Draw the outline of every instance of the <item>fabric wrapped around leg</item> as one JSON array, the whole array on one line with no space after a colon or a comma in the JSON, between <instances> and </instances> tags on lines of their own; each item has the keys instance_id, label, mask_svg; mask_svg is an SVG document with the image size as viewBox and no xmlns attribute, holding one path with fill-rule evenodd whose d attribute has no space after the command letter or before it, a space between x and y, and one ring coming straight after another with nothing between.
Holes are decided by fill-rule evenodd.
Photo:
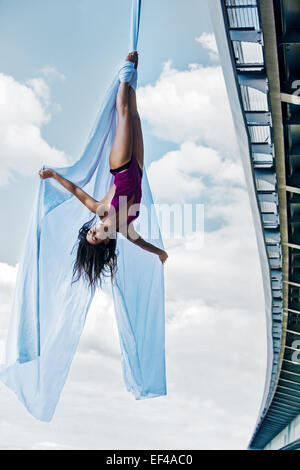
<instances>
[{"instance_id":1,"label":"fabric wrapped around leg","mask_svg":"<svg viewBox=\"0 0 300 470\"><path fill-rule=\"evenodd\" d=\"M137 69L134 68L134 63L130 61L125 61L119 71L119 78L120 82L126 82L130 84L134 90L136 90L137 84Z\"/></svg>"}]
</instances>

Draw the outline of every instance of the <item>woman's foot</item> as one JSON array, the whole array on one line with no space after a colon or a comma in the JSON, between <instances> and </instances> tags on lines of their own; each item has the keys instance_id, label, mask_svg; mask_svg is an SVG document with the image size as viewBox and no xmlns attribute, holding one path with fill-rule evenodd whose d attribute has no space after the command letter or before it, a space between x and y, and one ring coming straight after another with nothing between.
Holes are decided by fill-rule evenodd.
<instances>
[{"instance_id":1,"label":"woman's foot","mask_svg":"<svg viewBox=\"0 0 300 470\"><path fill-rule=\"evenodd\" d=\"M133 89L136 89L137 85L137 73L138 55L137 51L132 51L134 52L129 53L126 58L125 61L119 70L119 81L122 82L126 82L130 84Z\"/></svg>"},{"instance_id":2,"label":"woman's foot","mask_svg":"<svg viewBox=\"0 0 300 470\"><path fill-rule=\"evenodd\" d=\"M126 58L125 61L129 61L134 63L134 68L137 69L138 63L138 55L137 51L133 51L129 53Z\"/></svg>"}]
</instances>

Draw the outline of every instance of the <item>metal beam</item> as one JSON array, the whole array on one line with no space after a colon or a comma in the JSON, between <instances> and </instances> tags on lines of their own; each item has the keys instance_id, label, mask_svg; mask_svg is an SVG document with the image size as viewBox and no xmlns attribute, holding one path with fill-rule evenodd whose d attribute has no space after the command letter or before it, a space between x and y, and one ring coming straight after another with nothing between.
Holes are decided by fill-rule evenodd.
<instances>
[{"instance_id":1,"label":"metal beam","mask_svg":"<svg viewBox=\"0 0 300 470\"><path fill-rule=\"evenodd\" d=\"M289 349L295 351L299 351L300 352L299 348L295 348L287 345L283 346L287 349ZM300 387L300 384L298 384L299 385Z\"/></svg>"},{"instance_id":2,"label":"metal beam","mask_svg":"<svg viewBox=\"0 0 300 470\"><path fill-rule=\"evenodd\" d=\"M286 311L289 312L297 314L300 314L300 311L293 309L287 308Z\"/></svg>"},{"instance_id":3,"label":"metal beam","mask_svg":"<svg viewBox=\"0 0 300 470\"><path fill-rule=\"evenodd\" d=\"M246 111L245 114L248 125L265 126L270 126L272 122L271 115L271 113L267 111Z\"/></svg>"},{"instance_id":4,"label":"metal beam","mask_svg":"<svg viewBox=\"0 0 300 470\"><path fill-rule=\"evenodd\" d=\"M295 193L296 194L300 194L300 188L298 188L293 186L285 185L281 187L283 188L281 189L284 189L289 192Z\"/></svg>"},{"instance_id":5,"label":"metal beam","mask_svg":"<svg viewBox=\"0 0 300 470\"><path fill-rule=\"evenodd\" d=\"M262 31L256 30L253 28L233 28L229 30L230 34L231 41L247 42L262 43L263 36L262 35Z\"/></svg>"},{"instance_id":6,"label":"metal beam","mask_svg":"<svg viewBox=\"0 0 300 470\"><path fill-rule=\"evenodd\" d=\"M236 68L239 69L256 69L260 68L262 71L264 68L264 64L260 62L236 62ZM257 71L258 70L254 70L250 72L252 73Z\"/></svg>"},{"instance_id":7,"label":"metal beam","mask_svg":"<svg viewBox=\"0 0 300 470\"><path fill-rule=\"evenodd\" d=\"M299 376L300 378L300 373L296 373L291 371L285 370L282 371L285 373L287 373L292 375Z\"/></svg>"},{"instance_id":8,"label":"metal beam","mask_svg":"<svg viewBox=\"0 0 300 470\"><path fill-rule=\"evenodd\" d=\"M275 392L277 393L284 396L287 400L288 399L298 405L299 404L300 406L300 401L298 401L298 398L286 393L278 391ZM279 385L278 386L279 388Z\"/></svg>"},{"instance_id":9,"label":"metal beam","mask_svg":"<svg viewBox=\"0 0 300 470\"><path fill-rule=\"evenodd\" d=\"M271 416L273 415L268 415L268 418L267 416L266 421L268 421L277 425L279 424L283 424L285 426L288 422L288 420L280 417L279 419L276 414L276 417Z\"/></svg>"},{"instance_id":10,"label":"metal beam","mask_svg":"<svg viewBox=\"0 0 300 470\"><path fill-rule=\"evenodd\" d=\"M298 391L292 388L288 387L278 384L278 387L288 390L290 390L299 394L300 392L300 390ZM300 399L300 395L298 398L298 395L295 395L295 397ZM292 396L294 396L293 394Z\"/></svg>"},{"instance_id":11,"label":"metal beam","mask_svg":"<svg viewBox=\"0 0 300 470\"><path fill-rule=\"evenodd\" d=\"M287 103L291 104L300 105L300 96L299 96L292 94L284 93L280 93L280 97L281 101Z\"/></svg>"},{"instance_id":12,"label":"metal beam","mask_svg":"<svg viewBox=\"0 0 300 470\"><path fill-rule=\"evenodd\" d=\"M285 245L291 248L297 249L300 250L300 245L291 243L288 242L287 244L286 242L282 244Z\"/></svg>"},{"instance_id":13,"label":"metal beam","mask_svg":"<svg viewBox=\"0 0 300 470\"><path fill-rule=\"evenodd\" d=\"M266 75L264 71L248 71L246 72L240 71L237 72L239 84L245 86L256 89L264 93L267 93L268 89L268 85Z\"/></svg>"},{"instance_id":14,"label":"metal beam","mask_svg":"<svg viewBox=\"0 0 300 470\"><path fill-rule=\"evenodd\" d=\"M295 330L286 329L286 332L288 333L297 334L295 335L300 335L300 332L294 331ZM285 309L285 311L287 310L289 309Z\"/></svg>"},{"instance_id":15,"label":"metal beam","mask_svg":"<svg viewBox=\"0 0 300 470\"><path fill-rule=\"evenodd\" d=\"M251 145L252 151L253 153L268 154L273 154L273 145L271 144L266 143L262 142L263 143L252 143Z\"/></svg>"},{"instance_id":16,"label":"metal beam","mask_svg":"<svg viewBox=\"0 0 300 470\"><path fill-rule=\"evenodd\" d=\"M279 44L284 45L295 44L299 44L300 42L300 35L298 30L293 29L293 30L288 31L283 35L279 38Z\"/></svg>"},{"instance_id":17,"label":"metal beam","mask_svg":"<svg viewBox=\"0 0 300 470\"><path fill-rule=\"evenodd\" d=\"M293 383L300 386L300 382L296 382L288 379L281 378L278 380L282 380L286 382Z\"/></svg>"},{"instance_id":18,"label":"metal beam","mask_svg":"<svg viewBox=\"0 0 300 470\"><path fill-rule=\"evenodd\" d=\"M295 286L300 288L300 283L292 282L293 281L288 281L284 280L283 282L287 284Z\"/></svg>"},{"instance_id":19,"label":"metal beam","mask_svg":"<svg viewBox=\"0 0 300 470\"><path fill-rule=\"evenodd\" d=\"M283 415L283 417L285 417L289 419L292 419L297 416L298 412L298 410L291 411L285 410L279 405L272 404L272 409L276 411L279 415Z\"/></svg>"},{"instance_id":20,"label":"metal beam","mask_svg":"<svg viewBox=\"0 0 300 470\"><path fill-rule=\"evenodd\" d=\"M275 401L274 399L274 403L273 401L272 405L276 405L275 404L279 406L287 407L287 408L291 409L291 411L299 410L298 409L297 405L296 407L294 406L281 401L282 402L278 401Z\"/></svg>"},{"instance_id":21,"label":"metal beam","mask_svg":"<svg viewBox=\"0 0 300 470\"><path fill-rule=\"evenodd\" d=\"M295 362L284 358L283 361L293 364L300 365L298 362Z\"/></svg>"}]
</instances>

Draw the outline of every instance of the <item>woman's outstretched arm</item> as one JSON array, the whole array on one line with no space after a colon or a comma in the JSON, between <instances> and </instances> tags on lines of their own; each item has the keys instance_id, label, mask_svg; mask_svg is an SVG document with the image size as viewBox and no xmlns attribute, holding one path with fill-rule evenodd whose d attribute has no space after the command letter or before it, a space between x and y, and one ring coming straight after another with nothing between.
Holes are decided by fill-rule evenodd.
<instances>
[{"instance_id":1,"label":"woman's outstretched arm","mask_svg":"<svg viewBox=\"0 0 300 470\"><path fill-rule=\"evenodd\" d=\"M48 168L39 170L39 174L42 179L50 178L54 178L56 180L66 189L76 197L90 210L95 213L98 207L101 203L93 198L87 193L78 186L73 183L60 175L53 170Z\"/></svg>"},{"instance_id":2,"label":"woman's outstretched arm","mask_svg":"<svg viewBox=\"0 0 300 470\"><path fill-rule=\"evenodd\" d=\"M163 250L148 242L143 239L135 230L132 224L129 224L128 228L124 230L120 230L123 235L131 242L145 250L158 255L163 265L168 257L168 254Z\"/></svg>"}]
</instances>

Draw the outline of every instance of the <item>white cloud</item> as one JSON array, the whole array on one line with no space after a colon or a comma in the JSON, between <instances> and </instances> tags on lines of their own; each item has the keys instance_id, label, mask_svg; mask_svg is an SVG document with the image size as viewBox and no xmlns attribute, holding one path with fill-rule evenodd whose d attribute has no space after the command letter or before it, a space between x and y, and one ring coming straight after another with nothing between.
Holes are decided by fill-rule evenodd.
<instances>
[{"instance_id":1,"label":"white cloud","mask_svg":"<svg viewBox=\"0 0 300 470\"><path fill-rule=\"evenodd\" d=\"M72 447L68 446L61 445L56 443L57 442L49 442L45 441L47 442L40 442L34 443L31 447L32 450L72 450ZM77 449L73 447L74 451L75 450Z\"/></svg>"},{"instance_id":2,"label":"white cloud","mask_svg":"<svg viewBox=\"0 0 300 470\"><path fill-rule=\"evenodd\" d=\"M44 80L40 78L29 79L26 84L21 84L12 77L0 73L0 152L1 156L0 163L0 184L5 184L9 182L14 178L16 174L27 175L35 174L42 164L53 166L62 166L66 165L69 159L65 153L49 145L43 138L41 134L41 130L42 126L48 123L51 118L49 113L50 93L48 86Z\"/></svg>"},{"instance_id":3,"label":"white cloud","mask_svg":"<svg viewBox=\"0 0 300 470\"><path fill-rule=\"evenodd\" d=\"M225 220L220 229L205 233L203 243L197 244L198 233L188 240L185 238L174 246L165 239L165 244L169 257L165 266L166 283L168 295L176 302L186 299L193 303L203 298L208 306L217 307L221 310L228 308L244 309L247 302L247 309L257 309L261 301L262 314L263 312L262 284L254 228L253 230L247 192L239 191L239 201L232 196L230 208L224 204L226 210L222 210L221 197L218 203L219 208L218 213Z\"/></svg>"},{"instance_id":4,"label":"white cloud","mask_svg":"<svg viewBox=\"0 0 300 470\"><path fill-rule=\"evenodd\" d=\"M12 266L6 263L0 263L0 329L7 327L7 311L10 305L12 294L15 283L17 273L18 265Z\"/></svg>"},{"instance_id":5,"label":"white cloud","mask_svg":"<svg viewBox=\"0 0 300 470\"><path fill-rule=\"evenodd\" d=\"M56 78L62 81L64 81L66 80L66 76L57 70L56 67L50 66L51 65L47 65L41 69L40 72L45 76L48 78Z\"/></svg>"},{"instance_id":6,"label":"white cloud","mask_svg":"<svg viewBox=\"0 0 300 470\"><path fill-rule=\"evenodd\" d=\"M0 364L4 353L5 339L6 335L9 321L9 314L11 306L13 291L15 284L17 273L18 265L12 266L6 263L0 263Z\"/></svg>"},{"instance_id":7,"label":"white cloud","mask_svg":"<svg viewBox=\"0 0 300 470\"><path fill-rule=\"evenodd\" d=\"M199 64L190 64L188 70L180 71L172 67L170 60L164 64L163 71L154 86L148 85L137 90L137 98L142 118L149 122L154 135L162 139L171 141L180 144L186 141L190 141L202 144L220 151L229 158L238 159L238 152L233 124L221 67L203 66Z\"/></svg>"},{"instance_id":8,"label":"white cloud","mask_svg":"<svg viewBox=\"0 0 300 470\"><path fill-rule=\"evenodd\" d=\"M114 308L110 292L104 290L96 293L92 304L88 314L85 326L85 333L80 343L80 351L89 354L100 354L111 358L115 360L119 359L120 349L118 343L118 333L116 324L114 318Z\"/></svg>"},{"instance_id":9,"label":"white cloud","mask_svg":"<svg viewBox=\"0 0 300 470\"><path fill-rule=\"evenodd\" d=\"M215 35L212 33L203 32L200 36L195 38L196 41L200 43L203 47L205 49L208 51L210 59L213 61L218 61L219 59L218 51L217 46Z\"/></svg>"},{"instance_id":10,"label":"white cloud","mask_svg":"<svg viewBox=\"0 0 300 470\"><path fill-rule=\"evenodd\" d=\"M50 100L50 91L48 86L44 79L40 78L33 78L28 80L27 79L26 84L30 87L31 87L36 96L42 100L43 104L47 106L49 104Z\"/></svg>"},{"instance_id":11,"label":"white cloud","mask_svg":"<svg viewBox=\"0 0 300 470\"><path fill-rule=\"evenodd\" d=\"M178 150L167 152L161 159L153 161L148 168L148 175L152 191L157 202L164 201L182 203L201 196L207 198L208 193L215 193L224 183L244 185L245 183L243 170L240 163L223 158L221 158L220 153L211 148L197 145L193 142L184 142ZM210 177L212 185L208 187L204 182L204 177Z\"/></svg>"},{"instance_id":12,"label":"white cloud","mask_svg":"<svg viewBox=\"0 0 300 470\"><path fill-rule=\"evenodd\" d=\"M41 102L32 88L17 81L13 77L2 74L0 74L0 103L1 107L0 120L0 126L8 125L13 126L11 125L21 126L30 124L40 126L48 122L49 121L49 117L45 111Z\"/></svg>"}]
</instances>

